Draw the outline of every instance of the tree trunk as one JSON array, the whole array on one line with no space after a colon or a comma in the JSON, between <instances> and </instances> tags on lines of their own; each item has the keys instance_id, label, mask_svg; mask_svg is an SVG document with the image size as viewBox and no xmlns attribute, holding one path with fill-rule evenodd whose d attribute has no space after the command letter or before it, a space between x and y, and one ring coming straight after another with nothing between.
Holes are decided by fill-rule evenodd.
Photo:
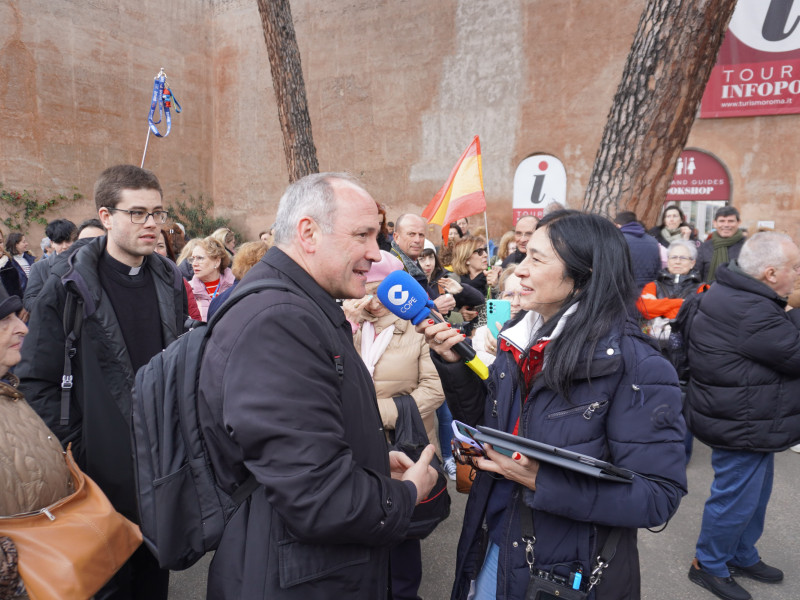
<instances>
[{"instance_id":1,"label":"tree trunk","mask_svg":"<svg viewBox=\"0 0 800 600\"><path fill-rule=\"evenodd\" d=\"M584 210L613 216L617 211L632 210L648 226L654 225L661 211L677 160L687 140L728 24L737 0L647 0L606 125L584 199Z\"/></svg>"},{"instance_id":2,"label":"tree trunk","mask_svg":"<svg viewBox=\"0 0 800 600\"><path fill-rule=\"evenodd\" d=\"M299 50L297 44L290 8L289 0L257 0L268 53L273 84L283 136L285 153L290 182L295 181L310 173L317 173L319 169L309 116Z\"/></svg>"}]
</instances>

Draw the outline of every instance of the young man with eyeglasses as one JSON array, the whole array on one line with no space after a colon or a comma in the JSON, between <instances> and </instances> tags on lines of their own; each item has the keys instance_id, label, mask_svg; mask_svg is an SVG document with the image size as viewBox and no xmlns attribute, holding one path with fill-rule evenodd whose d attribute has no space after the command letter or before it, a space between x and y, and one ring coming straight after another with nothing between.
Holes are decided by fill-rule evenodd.
<instances>
[{"instance_id":1,"label":"young man with eyeglasses","mask_svg":"<svg viewBox=\"0 0 800 600\"><path fill-rule=\"evenodd\" d=\"M79 466L100 485L117 510L138 523L129 429L131 389L136 371L181 334L188 314L185 284L173 263L154 252L160 228L167 219L160 183L152 172L130 165L119 165L105 170L96 182L94 192L98 216L107 233L84 243L65 260L56 263L38 298L17 372L28 401L57 435L64 446L71 442ZM118 599L167 599L169 572L159 569L155 559L143 545L96 596L97 600ZM71 371L71 388L67 387L68 401L62 406L62 376L68 366ZM65 329L72 332L80 322L73 352L66 352ZM72 357L65 365L65 352Z\"/></svg>"}]
</instances>

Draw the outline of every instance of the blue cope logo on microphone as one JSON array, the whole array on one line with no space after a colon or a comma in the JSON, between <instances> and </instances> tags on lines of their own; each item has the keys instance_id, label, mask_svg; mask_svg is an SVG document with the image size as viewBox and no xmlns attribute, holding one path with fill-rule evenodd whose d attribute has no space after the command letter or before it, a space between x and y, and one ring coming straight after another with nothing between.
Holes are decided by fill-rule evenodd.
<instances>
[{"instance_id":1,"label":"blue cope logo on microphone","mask_svg":"<svg viewBox=\"0 0 800 600\"><path fill-rule=\"evenodd\" d=\"M404 314L416 305L417 299L413 297L407 302L409 296L409 292L403 289L402 284L397 284L388 289L387 297L392 304L399 307L399 311Z\"/></svg>"}]
</instances>

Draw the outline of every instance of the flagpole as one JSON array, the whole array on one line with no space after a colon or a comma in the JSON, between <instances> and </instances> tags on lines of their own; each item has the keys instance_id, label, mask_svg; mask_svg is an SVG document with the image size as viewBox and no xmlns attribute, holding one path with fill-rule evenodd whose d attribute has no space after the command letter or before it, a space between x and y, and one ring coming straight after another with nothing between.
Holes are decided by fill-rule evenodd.
<instances>
[{"instance_id":1,"label":"flagpole","mask_svg":"<svg viewBox=\"0 0 800 600\"><path fill-rule=\"evenodd\" d=\"M484 217L486 236L487 247L487 251L488 253L488 249L490 240L488 225L488 211L484 211ZM491 255L489 258L491 259Z\"/></svg>"}]
</instances>

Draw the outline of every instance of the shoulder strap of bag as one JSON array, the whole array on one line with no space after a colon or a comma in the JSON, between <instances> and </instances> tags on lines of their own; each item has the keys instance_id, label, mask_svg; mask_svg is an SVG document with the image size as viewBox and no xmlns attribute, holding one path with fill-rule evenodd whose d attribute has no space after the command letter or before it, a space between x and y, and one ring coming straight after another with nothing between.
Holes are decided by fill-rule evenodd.
<instances>
[{"instance_id":1,"label":"shoulder strap of bag","mask_svg":"<svg viewBox=\"0 0 800 600\"><path fill-rule=\"evenodd\" d=\"M604 570L608 567L615 554L623 530L615 526L611 531L595 561L586 591L587 595L592 588L600 583ZM534 547L536 542L533 518L533 510L526 506L523 500L524 490L520 490L518 501L520 512L520 522L522 534L522 539L526 545L525 550L526 560L532 575L534 566Z\"/></svg>"},{"instance_id":2,"label":"shoulder strap of bag","mask_svg":"<svg viewBox=\"0 0 800 600\"><path fill-rule=\"evenodd\" d=\"M65 336L64 364L61 385L61 401L60 424L64 426L68 425L70 408L71 390L73 386L72 361L76 353L75 343L80 335L83 318L83 310L82 301L67 289L65 306L62 319Z\"/></svg>"},{"instance_id":3,"label":"shoulder strap of bag","mask_svg":"<svg viewBox=\"0 0 800 600\"><path fill-rule=\"evenodd\" d=\"M240 300L248 295L269 289L276 289L288 291L299 296L306 296L296 285L289 281L271 278L237 285L231 295L214 314L207 324L209 333L220 319ZM343 380L344 368L341 352L332 326L322 326L333 353L333 359L339 380ZM330 319L314 301L310 299L310 305L317 314L323 324L330 323Z\"/></svg>"}]
</instances>

